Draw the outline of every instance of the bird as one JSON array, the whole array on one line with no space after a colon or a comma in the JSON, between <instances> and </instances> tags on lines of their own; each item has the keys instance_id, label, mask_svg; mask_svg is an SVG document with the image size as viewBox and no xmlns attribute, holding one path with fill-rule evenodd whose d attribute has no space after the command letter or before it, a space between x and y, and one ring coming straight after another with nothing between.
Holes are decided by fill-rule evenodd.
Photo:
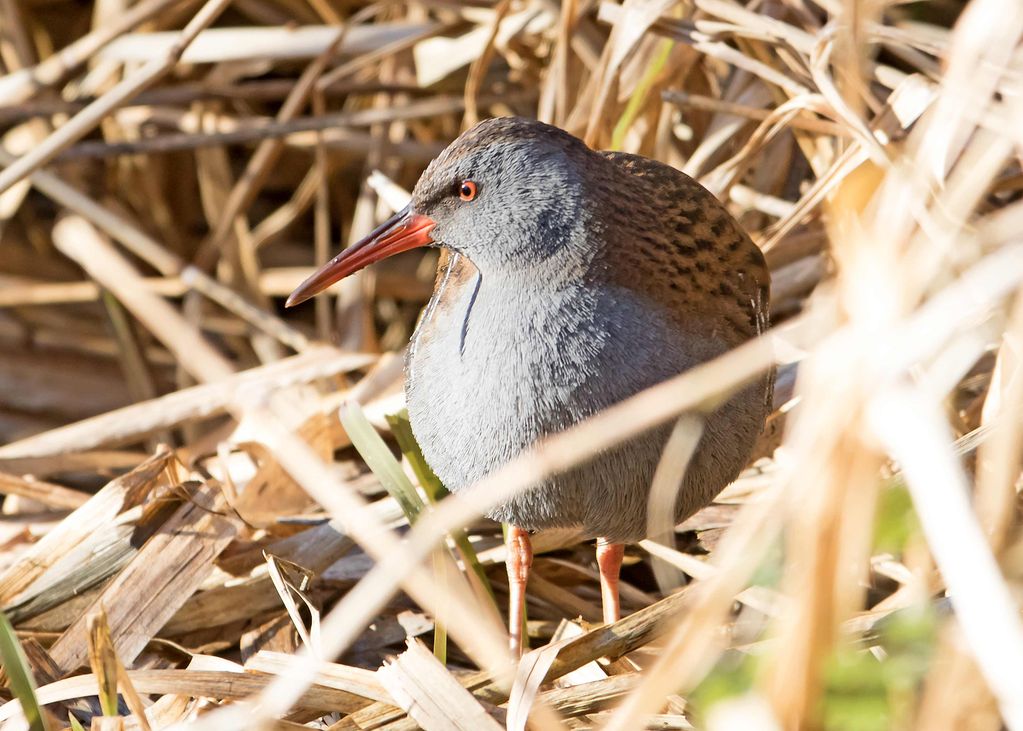
<instances>
[{"instance_id":1,"label":"bird","mask_svg":"<svg viewBox=\"0 0 1023 731\"><path fill-rule=\"evenodd\" d=\"M371 263L420 246L443 249L434 287L406 350L406 400L411 427L429 465L453 493L468 489L541 438L565 429L649 387L714 358L765 332L769 325L770 276L762 252L720 201L691 177L666 164L634 154L595 150L561 128L523 117L497 117L480 122L457 137L426 169L415 185L409 205L320 268L291 294L285 306L295 306ZM640 435L497 505L488 515L506 524L511 649L522 653L525 591L532 562L531 533L554 527L575 527L595 539L604 621L609 624L620 619L619 580L625 545L646 537L651 483L672 425ZM745 468L770 409L774 373L766 371L702 417L703 428L676 496L673 519L676 524L706 505Z\"/></svg>"}]
</instances>

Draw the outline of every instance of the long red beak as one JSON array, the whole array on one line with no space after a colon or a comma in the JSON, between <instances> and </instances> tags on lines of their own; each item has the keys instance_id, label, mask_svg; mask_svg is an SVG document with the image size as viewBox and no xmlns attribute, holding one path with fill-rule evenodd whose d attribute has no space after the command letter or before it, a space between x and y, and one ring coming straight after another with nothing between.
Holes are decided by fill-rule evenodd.
<instances>
[{"instance_id":1,"label":"long red beak","mask_svg":"<svg viewBox=\"0 0 1023 731\"><path fill-rule=\"evenodd\" d=\"M412 212L411 206L405 207L361 240L341 252L307 279L288 297L285 306L292 307L309 299L326 289L331 285L373 263L401 252L431 244L433 240L430 235L436 224L430 217Z\"/></svg>"}]
</instances>

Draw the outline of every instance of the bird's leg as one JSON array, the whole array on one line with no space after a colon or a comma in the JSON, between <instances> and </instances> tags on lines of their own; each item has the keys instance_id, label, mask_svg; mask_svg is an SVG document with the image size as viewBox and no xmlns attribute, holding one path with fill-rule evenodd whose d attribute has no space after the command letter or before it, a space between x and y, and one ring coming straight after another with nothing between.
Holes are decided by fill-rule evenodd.
<instances>
[{"instance_id":1,"label":"bird's leg","mask_svg":"<svg viewBox=\"0 0 1023 731\"><path fill-rule=\"evenodd\" d=\"M603 620L605 624L612 624L620 618L619 583L620 570L624 554L625 545L621 543L614 543L605 538L598 538L596 545L596 556L599 569L603 612Z\"/></svg>"},{"instance_id":2,"label":"bird's leg","mask_svg":"<svg viewBox=\"0 0 1023 731\"><path fill-rule=\"evenodd\" d=\"M507 566L510 593L509 618L510 648L516 657L520 656L524 647L523 626L526 587L533 558L531 543L528 531L509 524L506 536Z\"/></svg>"}]
</instances>

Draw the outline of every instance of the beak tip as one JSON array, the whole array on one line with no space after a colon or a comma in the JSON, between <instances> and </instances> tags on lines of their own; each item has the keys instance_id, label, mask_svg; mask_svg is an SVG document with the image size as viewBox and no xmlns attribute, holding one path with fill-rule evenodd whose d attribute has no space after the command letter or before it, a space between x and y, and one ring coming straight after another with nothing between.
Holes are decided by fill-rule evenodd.
<instances>
[{"instance_id":1,"label":"beak tip","mask_svg":"<svg viewBox=\"0 0 1023 731\"><path fill-rule=\"evenodd\" d=\"M321 267L293 291L285 301L285 308L292 308L324 291L336 282L374 262L400 252L433 243L430 233L436 224L430 217L413 213L411 206L407 206L378 227L366 237L352 245Z\"/></svg>"}]
</instances>

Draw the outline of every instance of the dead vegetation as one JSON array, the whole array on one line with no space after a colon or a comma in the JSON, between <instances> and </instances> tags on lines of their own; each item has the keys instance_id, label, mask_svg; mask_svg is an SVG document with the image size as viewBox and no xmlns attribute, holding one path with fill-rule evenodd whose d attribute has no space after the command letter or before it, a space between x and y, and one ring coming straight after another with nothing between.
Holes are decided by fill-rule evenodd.
<instances>
[{"instance_id":1,"label":"dead vegetation","mask_svg":"<svg viewBox=\"0 0 1023 731\"><path fill-rule=\"evenodd\" d=\"M11 627L0 628L5 683L0 728L377 729L615 729L1023 729L1023 639L1018 600L1022 570L1016 491L1020 468L1022 242L1023 9L1016 0L905 3L874 0L697 0L404 2L240 0L0 0L0 494L0 602ZM305 310L284 313L282 298L318 264L402 204L423 166L467 124L500 114L538 115L602 147L638 152L683 168L725 201L764 249L773 272L773 335L653 389L533 448L462 500L444 499L401 421L401 350L432 287L434 254L400 257L345 281ZM570 532L539 536L528 607L531 654L511 665L499 615L507 600L500 526L480 518L490 501L708 401L774 361L782 364L776 406L758 461L710 507L678 528L672 546L647 541L629 551L621 622L602 628L591 549Z\"/></svg>"}]
</instances>

